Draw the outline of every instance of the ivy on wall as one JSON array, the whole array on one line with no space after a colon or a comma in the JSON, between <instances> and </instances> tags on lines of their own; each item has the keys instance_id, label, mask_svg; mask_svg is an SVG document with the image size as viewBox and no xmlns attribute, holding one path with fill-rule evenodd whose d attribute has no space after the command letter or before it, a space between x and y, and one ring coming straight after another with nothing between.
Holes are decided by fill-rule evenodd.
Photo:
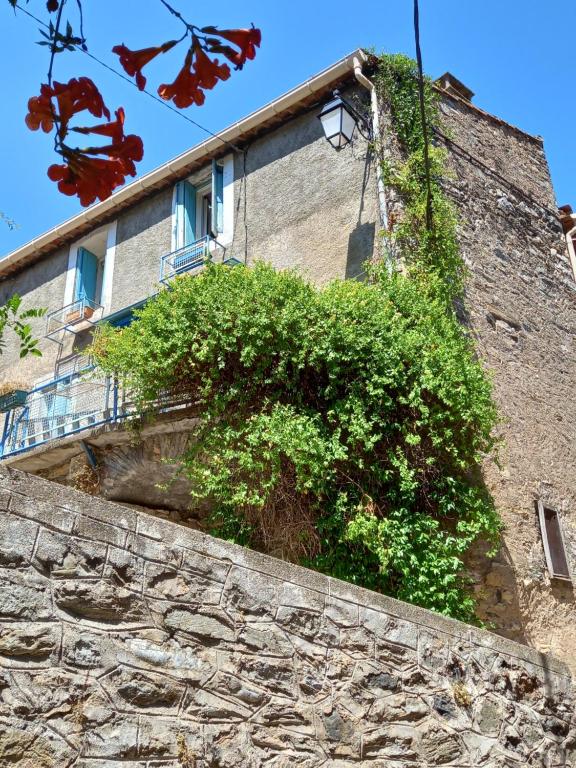
<instances>
[{"instance_id":1,"label":"ivy on wall","mask_svg":"<svg viewBox=\"0 0 576 768\"><path fill-rule=\"evenodd\" d=\"M494 446L492 431L497 419L490 384L452 308L453 299L461 295L464 275L456 244L454 215L441 190L442 157L433 149L434 228L426 231L418 105L413 63L404 57L383 57L377 81L382 96L390 105L393 121L405 159L398 166L387 165L386 175L402 197L405 212L388 235L399 244L407 268L391 275L382 265L373 267L368 282L338 280L323 288L313 287L293 271L277 271L263 264L232 269L210 265L197 277L180 277L138 312L134 325L122 329L104 328L96 340L93 353L104 372L120 376L146 410L167 393L193 405L199 417L179 470L192 480L193 503L211 510L210 527L215 534L466 621L474 621L474 602L466 582L464 555L478 538L498 543L499 519L480 477L479 464ZM432 123L436 118L434 95L427 85L427 105Z\"/></svg>"},{"instance_id":2,"label":"ivy on wall","mask_svg":"<svg viewBox=\"0 0 576 768\"><path fill-rule=\"evenodd\" d=\"M397 221L393 221L387 235L399 248L404 263L412 279L422 280L425 290L443 295L450 307L453 300L461 297L464 283L464 266L460 255L456 234L456 215L440 184L446 174L444 149L433 145L429 147L429 155L432 199L433 225L429 230L426 225L426 203L427 193L424 154L424 138L418 100L418 72L416 62L401 54L380 56L376 85L381 101L388 105L393 127L404 162L383 161L384 182L397 191L402 201L402 213ZM439 97L427 79L424 90L426 119L429 128L439 127Z\"/></svg>"}]
</instances>

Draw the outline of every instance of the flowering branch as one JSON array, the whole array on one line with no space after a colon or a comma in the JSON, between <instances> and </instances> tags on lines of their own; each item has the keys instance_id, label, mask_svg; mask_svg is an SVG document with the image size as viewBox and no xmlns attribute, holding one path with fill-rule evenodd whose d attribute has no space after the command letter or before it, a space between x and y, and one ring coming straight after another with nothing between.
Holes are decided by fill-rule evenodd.
<instances>
[{"instance_id":1,"label":"flowering branch","mask_svg":"<svg viewBox=\"0 0 576 768\"><path fill-rule=\"evenodd\" d=\"M51 14L56 14L54 23L50 22L39 44L50 47L50 57L46 83L41 85L40 94L29 99L26 123L31 130L54 134L54 149L63 161L48 167L48 177L57 183L59 191L67 195L77 195L83 207L105 199L130 176L136 175L136 163L143 158L143 144L139 135L124 135L125 110L117 108L114 120L95 83L88 77L71 78L66 84L53 80L55 56L65 51L87 50L84 34L82 0L76 0L81 34L75 35L70 22L66 20L66 30L62 31L63 15L67 0L46 0L46 9ZM158 95L181 108L204 104L206 90L210 90L220 81L228 80L231 73L227 63L221 63L213 54L220 54L230 61L236 69L241 69L246 61L254 58L261 41L261 31L255 28L224 30L211 26L200 28L190 23L166 0L160 0L167 10L182 22L186 29L181 38L167 41L159 45L134 51L122 44L112 48L124 70L142 91L147 84L142 71L153 59L189 39L183 66L172 83L158 85ZM76 134L109 138L109 143L99 146L80 147L70 145L71 137ZM72 121L85 112L104 122L93 125L72 125ZM13 8L17 9L17 0L7 0Z\"/></svg>"}]
</instances>

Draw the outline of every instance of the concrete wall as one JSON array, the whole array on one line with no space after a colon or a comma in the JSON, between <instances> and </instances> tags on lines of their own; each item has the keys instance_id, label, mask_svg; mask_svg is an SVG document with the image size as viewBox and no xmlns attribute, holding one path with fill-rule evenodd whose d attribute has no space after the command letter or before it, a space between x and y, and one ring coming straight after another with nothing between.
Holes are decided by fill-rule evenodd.
<instances>
[{"instance_id":1,"label":"concrete wall","mask_svg":"<svg viewBox=\"0 0 576 768\"><path fill-rule=\"evenodd\" d=\"M0 306L12 295L17 292L23 299L21 309L42 308L53 310L62 305L65 289L68 260L68 248L61 248L41 261L36 263L14 276L0 283ZM43 354L42 358L30 356L20 360L18 339L10 330L6 331L4 338L5 346L0 357L0 382L16 380L32 385L38 378L51 375L58 356L71 351L71 343L68 339L64 351L54 343L43 338L47 321L43 318L30 320L35 337L41 339L40 348Z\"/></svg>"},{"instance_id":2,"label":"concrete wall","mask_svg":"<svg viewBox=\"0 0 576 768\"><path fill-rule=\"evenodd\" d=\"M118 218L111 312L115 312L159 291L160 264L161 257L171 252L172 212L172 202L173 192L172 188L155 195L132 208Z\"/></svg>"},{"instance_id":3,"label":"concrete wall","mask_svg":"<svg viewBox=\"0 0 576 768\"><path fill-rule=\"evenodd\" d=\"M441 116L454 141L471 156L450 145L450 162L454 175L447 185L459 213L461 251L470 271L466 294L467 320L476 339L478 351L493 376L496 396L503 421L500 430L504 440L500 453L501 466L487 464L485 476L505 523L504 545L495 563L489 564L481 552L471 562L483 616L505 634L544 651L552 651L576 665L576 597L573 584L549 579L535 505L538 498L561 512L572 575L576 579L576 399L573 392L576 379L576 284L569 264L542 142L532 139L461 102L445 100Z\"/></svg>"},{"instance_id":4,"label":"concrete wall","mask_svg":"<svg viewBox=\"0 0 576 768\"><path fill-rule=\"evenodd\" d=\"M191 768L255 768L384 766L455 767L538 766L553 768L576 765L576 722L572 681L564 664L499 637L370 592L12 470L0 469L0 765L28 768Z\"/></svg>"},{"instance_id":5,"label":"concrete wall","mask_svg":"<svg viewBox=\"0 0 576 768\"><path fill-rule=\"evenodd\" d=\"M318 117L319 109L315 109L253 142L247 149L245 175L243 157L237 155L235 165L235 235L230 254L249 263L259 260L270 261L276 268L295 267L316 283L324 283L334 278L356 277L362 274L363 264L378 248L379 228L374 157L363 138L357 135L351 145L337 152L326 140ZM354 99L354 92L349 92L346 97Z\"/></svg>"}]
</instances>

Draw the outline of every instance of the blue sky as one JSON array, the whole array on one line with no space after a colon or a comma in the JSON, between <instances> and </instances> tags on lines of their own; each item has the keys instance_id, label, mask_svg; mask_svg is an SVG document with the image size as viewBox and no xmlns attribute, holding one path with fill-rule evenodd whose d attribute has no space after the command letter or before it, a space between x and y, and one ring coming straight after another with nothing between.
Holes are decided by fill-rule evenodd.
<instances>
[{"instance_id":1,"label":"blue sky","mask_svg":"<svg viewBox=\"0 0 576 768\"><path fill-rule=\"evenodd\" d=\"M576 203L576 159L573 147L576 107L570 95L576 71L574 52L575 3L543 3L539 0L481 0L421 0L421 36L425 70L434 77L449 69L475 92L475 104L532 133L543 136L559 204ZM363 4L338 0L293 0L289 3L221 0L217 3L198 3L191 0L173 0L173 4L197 25L213 24L223 27L245 26L252 21L263 30L263 43L256 60L208 93L205 106L189 108L188 115L215 132L264 104L359 46L413 55L412 0L364 0ZM34 44L39 38L37 25L19 13L15 19L6 0L0 0L0 21L4 32L0 63L4 83L3 118L0 124L1 209L19 224L13 232L0 223L0 256L5 254L81 210L77 199L63 197L46 175L46 169L54 160L50 137L28 131L24 124L27 100L38 91L47 69L47 50ZM78 53L59 57L55 77L61 79L82 74L95 78L110 108L126 107L126 131L141 133L145 143L145 155L138 172L146 172L202 140L205 134ZM133 49L158 44L179 34L178 22L167 14L158 0L84 0L85 28L92 53L116 65L115 57L109 53L114 44L123 42ZM180 52L149 68L149 84L171 81L180 66ZM28 8L43 15L44 0L30 0Z\"/></svg>"}]
</instances>

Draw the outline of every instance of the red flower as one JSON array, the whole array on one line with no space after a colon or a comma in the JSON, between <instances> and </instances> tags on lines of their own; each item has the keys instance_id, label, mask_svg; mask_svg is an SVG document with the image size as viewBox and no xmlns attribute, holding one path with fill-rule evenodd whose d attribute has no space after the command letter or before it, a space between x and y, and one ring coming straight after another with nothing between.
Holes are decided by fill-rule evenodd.
<instances>
[{"instance_id":1,"label":"red flower","mask_svg":"<svg viewBox=\"0 0 576 768\"><path fill-rule=\"evenodd\" d=\"M52 92L58 103L58 114L61 122L60 133L61 137L65 136L68 130L68 124L72 116L84 110L88 110L92 115L99 118L104 116L110 120L110 114L97 87L91 79L86 77L72 78L67 84L55 82L53 87Z\"/></svg>"},{"instance_id":2,"label":"red flower","mask_svg":"<svg viewBox=\"0 0 576 768\"><path fill-rule=\"evenodd\" d=\"M71 130L85 135L89 134L93 134L111 137L114 143L118 143L124 139L123 127L125 118L125 110L121 107L115 112L116 120L111 122L107 122L96 126L88 127L76 127Z\"/></svg>"},{"instance_id":3,"label":"red flower","mask_svg":"<svg viewBox=\"0 0 576 768\"><path fill-rule=\"evenodd\" d=\"M200 106L204 103L205 99L204 93L200 88L200 83L197 74L191 71L192 57L192 49L188 50L183 67L172 84L161 84L158 89L158 93L160 97L166 100L172 100L177 107L182 108L186 108L190 106L194 103Z\"/></svg>"},{"instance_id":4,"label":"red flower","mask_svg":"<svg viewBox=\"0 0 576 768\"><path fill-rule=\"evenodd\" d=\"M247 29L220 30L212 26L202 28L202 32L212 35L216 35L234 44L241 50L238 54L227 46L222 46L217 40L212 44L211 51L216 53L220 52L233 62L238 69L241 69L247 59L254 60L256 53L255 47L260 47L261 41L261 31L253 26Z\"/></svg>"},{"instance_id":5,"label":"red flower","mask_svg":"<svg viewBox=\"0 0 576 768\"><path fill-rule=\"evenodd\" d=\"M203 50L197 38L193 45L195 60L194 69L198 79L199 86L205 89L211 89L215 86L219 79L223 81L227 80L230 76L230 68L225 64L220 65L217 59L213 60L209 58Z\"/></svg>"},{"instance_id":6,"label":"red flower","mask_svg":"<svg viewBox=\"0 0 576 768\"><path fill-rule=\"evenodd\" d=\"M65 164L53 165L48 169L48 175L51 180L57 181L59 191L68 196L78 195L80 202L84 207L90 205L97 199L103 200L110 196L115 188L124 183L124 177L122 164L114 160L87 157L78 152L71 150Z\"/></svg>"},{"instance_id":7,"label":"red flower","mask_svg":"<svg viewBox=\"0 0 576 768\"><path fill-rule=\"evenodd\" d=\"M141 90L145 89L146 79L141 71L148 63L161 53L164 53L169 50L178 42L173 40L167 42L160 46L156 47L151 47L134 51L130 50L124 45L117 45L111 50L120 57L120 63L127 74L132 77L136 76L136 81L137 87Z\"/></svg>"},{"instance_id":8,"label":"red flower","mask_svg":"<svg viewBox=\"0 0 576 768\"><path fill-rule=\"evenodd\" d=\"M120 145L98 148L89 151L110 154L110 159L90 157L83 151L75 149L65 148L63 152L64 163L51 165L48 170L49 178L58 183L58 190L67 196L78 195L80 202L84 207L90 205L97 200L106 200L116 188L124 184L127 175L135 175L134 161L142 158L143 150L141 138L131 135L124 139Z\"/></svg>"},{"instance_id":9,"label":"red flower","mask_svg":"<svg viewBox=\"0 0 576 768\"><path fill-rule=\"evenodd\" d=\"M28 103L29 112L25 119L28 126L31 130L37 130L41 126L43 131L48 132L53 128L55 122L59 122L59 135L62 140L68 132L68 123L74 115L86 109L96 117L105 117L110 120L110 114L97 87L89 77L73 78L67 83L54 82L52 89L44 83L41 87L41 93L39 97L32 97ZM52 102L55 97L57 104L57 110Z\"/></svg>"},{"instance_id":10,"label":"red flower","mask_svg":"<svg viewBox=\"0 0 576 768\"><path fill-rule=\"evenodd\" d=\"M211 53L219 53L225 56L228 60L232 62L237 70L242 69L245 62L245 58L241 52L234 49L230 46L221 44L220 41L214 38L207 38L207 43Z\"/></svg>"},{"instance_id":11,"label":"red flower","mask_svg":"<svg viewBox=\"0 0 576 768\"><path fill-rule=\"evenodd\" d=\"M141 138L133 134L126 136L122 136L118 141L114 141L112 144L99 147L93 147L82 150L86 154L91 154L95 155L102 154L107 155L111 158L119 161L123 164L125 175L135 176L136 170L134 163L140 161L143 156L143 143Z\"/></svg>"},{"instance_id":12,"label":"red flower","mask_svg":"<svg viewBox=\"0 0 576 768\"><path fill-rule=\"evenodd\" d=\"M52 129L54 124L54 113L51 99L52 97L52 91L47 84L42 84L40 96L30 98L28 102L28 113L25 119L26 124L30 130L38 130L40 127L45 133L49 133Z\"/></svg>"}]
</instances>

